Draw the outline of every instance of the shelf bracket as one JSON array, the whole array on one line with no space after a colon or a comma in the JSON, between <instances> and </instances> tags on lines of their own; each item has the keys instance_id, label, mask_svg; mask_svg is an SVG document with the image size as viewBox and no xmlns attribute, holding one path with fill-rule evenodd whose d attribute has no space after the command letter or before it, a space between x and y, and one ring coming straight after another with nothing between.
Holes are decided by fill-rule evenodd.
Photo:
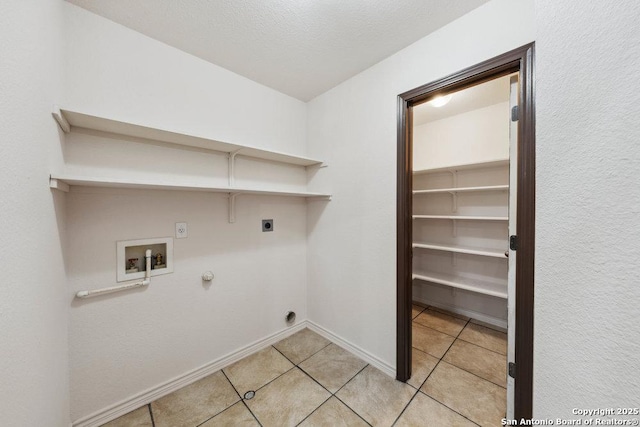
<instances>
[{"instance_id":1,"label":"shelf bracket","mask_svg":"<svg viewBox=\"0 0 640 427\"><path fill-rule=\"evenodd\" d=\"M49 184L50 184L50 188L65 192L69 192L70 188L70 186L66 183L55 178L50 177Z\"/></svg>"},{"instance_id":2,"label":"shelf bracket","mask_svg":"<svg viewBox=\"0 0 640 427\"><path fill-rule=\"evenodd\" d=\"M452 212L457 212L457 193L455 192L449 192L452 196ZM458 182L457 170L452 170L454 171L449 171L452 175L452 188L457 188L458 186L457 180Z\"/></svg>"},{"instance_id":3,"label":"shelf bracket","mask_svg":"<svg viewBox=\"0 0 640 427\"><path fill-rule=\"evenodd\" d=\"M457 237L457 221L456 219L452 219L452 237Z\"/></svg>"},{"instance_id":4,"label":"shelf bracket","mask_svg":"<svg viewBox=\"0 0 640 427\"><path fill-rule=\"evenodd\" d=\"M450 192L448 193L452 195L452 212L455 213L457 212L457 193L455 192Z\"/></svg>"},{"instance_id":5,"label":"shelf bracket","mask_svg":"<svg viewBox=\"0 0 640 427\"><path fill-rule=\"evenodd\" d=\"M228 168L229 186L232 187L235 185L235 161L237 154L242 150L235 150L237 151L229 152L228 155L228 161L229 163Z\"/></svg>"},{"instance_id":6,"label":"shelf bracket","mask_svg":"<svg viewBox=\"0 0 640 427\"><path fill-rule=\"evenodd\" d=\"M235 207L236 197L241 193L229 193L229 223L235 223Z\"/></svg>"},{"instance_id":7,"label":"shelf bracket","mask_svg":"<svg viewBox=\"0 0 640 427\"><path fill-rule=\"evenodd\" d=\"M52 115L55 120L60 127L65 133L69 133L71 130L71 126L67 120L64 116L59 107L60 106L54 105L53 108Z\"/></svg>"}]
</instances>

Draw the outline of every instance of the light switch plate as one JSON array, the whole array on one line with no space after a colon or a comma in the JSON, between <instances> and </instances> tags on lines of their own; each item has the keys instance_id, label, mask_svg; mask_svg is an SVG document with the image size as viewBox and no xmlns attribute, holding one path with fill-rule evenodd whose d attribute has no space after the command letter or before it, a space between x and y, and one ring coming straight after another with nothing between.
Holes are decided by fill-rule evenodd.
<instances>
[{"instance_id":1,"label":"light switch plate","mask_svg":"<svg viewBox=\"0 0 640 427\"><path fill-rule=\"evenodd\" d=\"M175 235L176 239L187 238L188 236L188 230L187 223L185 222L180 222L175 224Z\"/></svg>"}]
</instances>

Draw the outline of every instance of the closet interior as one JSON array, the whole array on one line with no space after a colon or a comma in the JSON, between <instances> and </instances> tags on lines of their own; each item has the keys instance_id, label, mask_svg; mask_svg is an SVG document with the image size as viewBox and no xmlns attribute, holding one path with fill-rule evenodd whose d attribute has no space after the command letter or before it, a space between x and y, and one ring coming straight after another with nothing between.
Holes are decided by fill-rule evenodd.
<instances>
[{"instance_id":1,"label":"closet interior","mask_svg":"<svg viewBox=\"0 0 640 427\"><path fill-rule=\"evenodd\" d=\"M414 304L444 309L503 329L507 328L507 300L509 209L510 76L507 75L413 107L413 247L412 270Z\"/></svg>"}]
</instances>

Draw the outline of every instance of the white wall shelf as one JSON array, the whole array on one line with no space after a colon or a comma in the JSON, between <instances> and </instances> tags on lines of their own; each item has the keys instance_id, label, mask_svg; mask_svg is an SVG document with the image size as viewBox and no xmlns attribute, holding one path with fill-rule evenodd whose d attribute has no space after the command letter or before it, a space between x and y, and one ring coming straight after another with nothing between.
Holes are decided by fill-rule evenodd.
<instances>
[{"instance_id":1,"label":"white wall shelf","mask_svg":"<svg viewBox=\"0 0 640 427\"><path fill-rule=\"evenodd\" d=\"M204 185L200 183L182 183L180 184L165 182L109 178L83 177L77 176L54 175L50 175L50 187L64 191L69 191L68 186L86 186L95 187L118 188L146 189L163 190L199 191L238 194L245 194L300 197L311 198L331 198L330 194L319 193L300 191L293 191L258 189L222 186L214 186Z\"/></svg>"},{"instance_id":2,"label":"white wall shelf","mask_svg":"<svg viewBox=\"0 0 640 427\"><path fill-rule=\"evenodd\" d=\"M416 175L430 173L453 172L462 170L477 169L505 166L509 164L509 159L496 159L498 160L480 162L476 163L470 163L432 168L416 170L412 172Z\"/></svg>"},{"instance_id":3,"label":"white wall shelf","mask_svg":"<svg viewBox=\"0 0 640 427\"><path fill-rule=\"evenodd\" d=\"M503 299L507 299L507 287L506 274L502 277L502 271L506 271L507 264L497 260L508 260L504 250L495 249L495 239L504 239L506 247L508 216L494 215L503 211L492 210L493 215L481 215L484 208L504 205L506 211L507 197L502 197L501 193L507 195L510 188L503 175L509 164L508 159L499 159L492 161L486 161L418 170L414 171L414 176L425 174L414 182L415 188L412 195L421 197L432 194L450 194L452 198L451 212L447 214L416 214L411 217L415 220L452 220L452 236L457 239L444 243L433 243L429 241L433 236L430 232L432 225L427 223L425 228L420 227L414 236L413 249L418 251L418 263L414 266L413 277L417 284L435 284ZM471 215L458 214L458 197L466 197L460 194L479 194L482 193L493 193L491 199L483 197L469 199L469 204L464 206ZM416 199L420 207L431 206L441 209L445 207L446 198ZM466 234L487 227L487 232L482 234L477 246L465 246ZM497 235L499 228L489 227L482 222L504 223L504 236ZM465 234L458 240L458 221L469 221L464 230ZM426 174L451 174L450 181ZM475 258L458 259L456 253L470 255ZM463 170L466 185L458 185L458 180L462 175ZM441 254L450 254L451 264ZM477 306L482 306L483 302L479 300ZM486 239L486 247L481 247ZM425 266L425 270L417 266Z\"/></svg>"},{"instance_id":4,"label":"white wall shelf","mask_svg":"<svg viewBox=\"0 0 640 427\"><path fill-rule=\"evenodd\" d=\"M509 191L509 185L497 185L493 186L466 187L450 188L429 189L425 190L417 190L413 191L414 195L428 194L449 193L455 194L455 193L478 192Z\"/></svg>"},{"instance_id":5,"label":"white wall shelf","mask_svg":"<svg viewBox=\"0 0 640 427\"><path fill-rule=\"evenodd\" d=\"M201 136L163 129L150 127L139 124L112 119L65 109L54 106L53 116L64 132L71 132L75 128L82 128L153 141L157 141L185 146L195 147L232 154L302 166L320 166L323 162L319 160L238 144L219 141Z\"/></svg>"},{"instance_id":6,"label":"white wall shelf","mask_svg":"<svg viewBox=\"0 0 640 427\"><path fill-rule=\"evenodd\" d=\"M499 258L502 259L508 259L505 255L505 251L500 251L493 249L485 249L469 247L459 246L453 246L434 244L417 243L413 243L412 246L414 248L435 250L447 252L458 253L482 256Z\"/></svg>"},{"instance_id":7,"label":"white wall shelf","mask_svg":"<svg viewBox=\"0 0 640 427\"><path fill-rule=\"evenodd\" d=\"M488 216L472 216L450 215L413 215L412 218L415 219L441 219L460 220L483 221L508 221L508 217Z\"/></svg>"},{"instance_id":8,"label":"white wall shelf","mask_svg":"<svg viewBox=\"0 0 640 427\"><path fill-rule=\"evenodd\" d=\"M137 138L142 142L156 143L161 142L182 146L195 147L228 154L228 185L209 185L206 180L188 181L181 180L171 181L132 178L104 177L69 175L64 173L51 175L49 184L51 188L63 191L69 191L71 186L86 186L93 187L196 191L229 193L229 222L235 222L235 208L237 196L244 194L275 196L288 196L330 200L331 195L304 191L290 191L277 189L237 187L235 183L235 160L238 155L303 167L314 166L323 167L323 161L244 145L223 142L200 136L137 124L65 109L54 106L52 115L62 130L68 134L76 129L85 129L108 133L116 136Z\"/></svg>"},{"instance_id":9,"label":"white wall shelf","mask_svg":"<svg viewBox=\"0 0 640 427\"><path fill-rule=\"evenodd\" d=\"M498 283L479 280L472 280L458 276L438 273L432 273L431 272L424 274L413 274L412 279L439 284L455 288L500 298L507 299L507 283Z\"/></svg>"}]
</instances>

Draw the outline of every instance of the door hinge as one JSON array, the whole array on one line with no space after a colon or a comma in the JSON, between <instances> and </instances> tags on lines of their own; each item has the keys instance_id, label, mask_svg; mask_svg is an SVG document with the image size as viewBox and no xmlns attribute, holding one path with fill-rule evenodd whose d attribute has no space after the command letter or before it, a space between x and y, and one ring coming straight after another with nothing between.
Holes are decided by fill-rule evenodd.
<instances>
[{"instance_id":1,"label":"door hinge","mask_svg":"<svg viewBox=\"0 0 640 427\"><path fill-rule=\"evenodd\" d=\"M519 115L519 109L517 105L515 106L513 106L511 110L511 121L518 121Z\"/></svg>"},{"instance_id":2,"label":"door hinge","mask_svg":"<svg viewBox=\"0 0 640 427\"><path fill-rule=\"evenodd\" d=\"M517 246L518 240L516 235L511 235L509 239L509 246L511 250L517 250Z\"/></svg>"},{"instance_id":3,"label":"door hinge","mask_svg":"<svg viewBox=\"0 0 640 427\"><path fill-rule=\"evenodd\" d=\"M516 364L512 362L509 362L508 367L508 375L511 377L515 379L516 371Z\"/></svg>"}]
</instances>

